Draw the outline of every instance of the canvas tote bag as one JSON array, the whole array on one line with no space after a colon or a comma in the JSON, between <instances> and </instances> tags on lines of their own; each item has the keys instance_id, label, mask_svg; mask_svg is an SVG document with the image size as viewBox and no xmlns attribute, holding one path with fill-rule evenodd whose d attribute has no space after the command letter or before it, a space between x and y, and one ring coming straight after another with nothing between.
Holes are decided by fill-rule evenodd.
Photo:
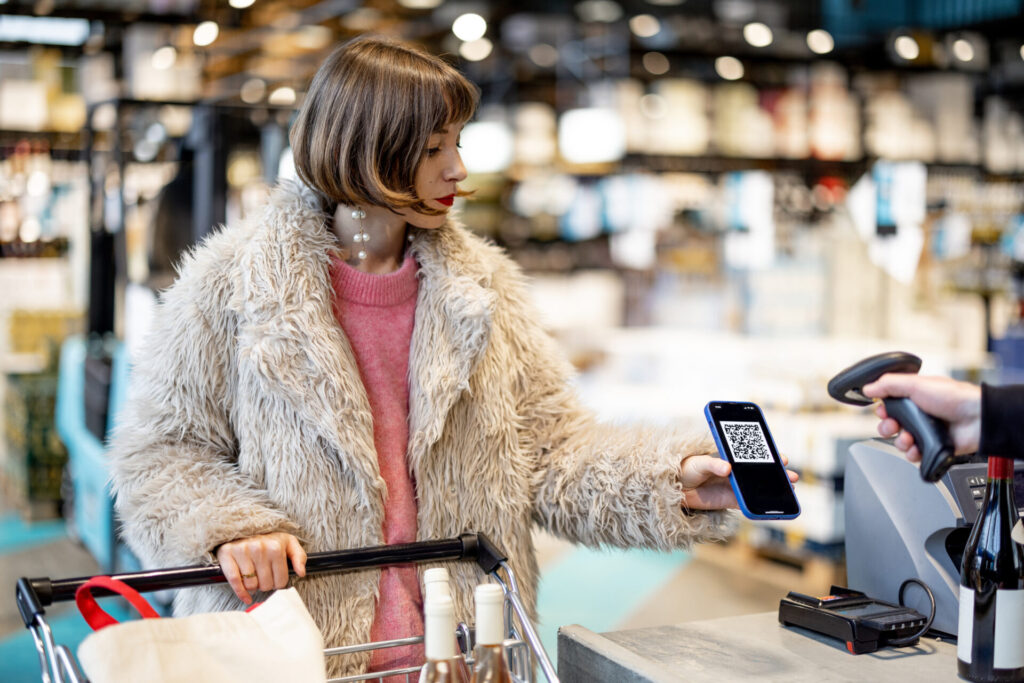
<instances>
[{"instance_id":1,"label":"canvas tote bag","mask_svg":"<svg viewBox=\"0 0 1024 683\"><path fill-rule=\"evenodd\" d=\"M296 682L322 683L326 680L323 637L295 589L278 590L265 601L244 612L220 612L176 618L161 618L138 592L121 582L105 577L93 577L76 592L76 602L87 622L96 630L83 641L78 650L78 660L91 683L210 683ZM141 620L119 623L97 605L90 589L97 587L109 589L125 597L143 616Z\"/></svg>"}]
</instances>

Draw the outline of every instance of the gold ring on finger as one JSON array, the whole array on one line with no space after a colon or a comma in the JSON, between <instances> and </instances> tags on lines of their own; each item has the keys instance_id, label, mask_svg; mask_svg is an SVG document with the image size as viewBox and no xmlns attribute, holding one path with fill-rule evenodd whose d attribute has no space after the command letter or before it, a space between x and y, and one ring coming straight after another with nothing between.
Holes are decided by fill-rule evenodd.
<instances>
[{"instance_id":1,"label":"gold ring on finger","mask_svg":"<svg viewBox=\"0 0 1024 683\"><path fill-rule=\"evenodd\" d=\"M256 577L256 573L246 573L248 574L243 573L241 575L243 579L249 579L254 578Z\"/></svg>"}]
</instances>

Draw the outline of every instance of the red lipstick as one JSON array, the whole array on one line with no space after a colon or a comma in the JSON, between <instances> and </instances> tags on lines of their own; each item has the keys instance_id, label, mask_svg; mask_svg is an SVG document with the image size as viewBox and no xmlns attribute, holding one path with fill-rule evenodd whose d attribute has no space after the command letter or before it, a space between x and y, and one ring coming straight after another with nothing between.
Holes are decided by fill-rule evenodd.
<instances>
[{"instance_id":1,"label":"red lipstick","mask_svg":"<svg viewBox=\"0 0 1024 683\"><path fill-rule=\"evenodd\" d=\"M452 194L447 196L439 198L434 200L448 207L452 206L455 198L455 194Z\"/></svg>"}]
</instances>

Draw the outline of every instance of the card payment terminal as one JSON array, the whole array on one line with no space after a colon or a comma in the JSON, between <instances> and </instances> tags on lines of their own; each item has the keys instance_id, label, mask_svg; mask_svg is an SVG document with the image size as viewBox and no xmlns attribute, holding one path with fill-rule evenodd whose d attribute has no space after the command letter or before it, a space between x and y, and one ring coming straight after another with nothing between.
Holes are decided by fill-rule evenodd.
<instances>
[{"instance_id":1,"label":"card payment terminal","mask_svg":"<svg viewBox=\"0 0 1024 683\"><path fill-rule=\"evenodd\" d=\"M791 592L780 601L779 622L786 626L798 626L845 641L847 649L853 654L870 653L888 645L905 646L915 644L928 619L913 609L870 598L862 592L832 585L829 596L817 597Z\"/></svg>"}]
</instances>

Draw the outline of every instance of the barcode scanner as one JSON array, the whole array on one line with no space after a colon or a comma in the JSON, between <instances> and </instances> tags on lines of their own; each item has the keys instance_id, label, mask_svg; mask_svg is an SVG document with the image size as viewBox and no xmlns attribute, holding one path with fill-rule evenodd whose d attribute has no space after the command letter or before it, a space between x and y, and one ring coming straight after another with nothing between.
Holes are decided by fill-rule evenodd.
<instances>
[{"instance_id":1,"label":"barcode scanner","mask_svg":"<svg viewBox=\"0 0 1024 683\"><path fill-rule=\"evenodd\" d=\"M920 472L923 479L929 482L937 482L954 463L967 460L967 457L957 457L947 423L927 414L908 398L889 397L882 400L889 416L896 420L902 428L911 434L922 457ZM873 401L862 393L862 387L876 380L885 373L918 373L922 362L918 356L904 352L888 352L866 358L840 372L828 382L828 392L833 398L841 402L856 405L869 405Z\"/></svg>"}]
</instances>

